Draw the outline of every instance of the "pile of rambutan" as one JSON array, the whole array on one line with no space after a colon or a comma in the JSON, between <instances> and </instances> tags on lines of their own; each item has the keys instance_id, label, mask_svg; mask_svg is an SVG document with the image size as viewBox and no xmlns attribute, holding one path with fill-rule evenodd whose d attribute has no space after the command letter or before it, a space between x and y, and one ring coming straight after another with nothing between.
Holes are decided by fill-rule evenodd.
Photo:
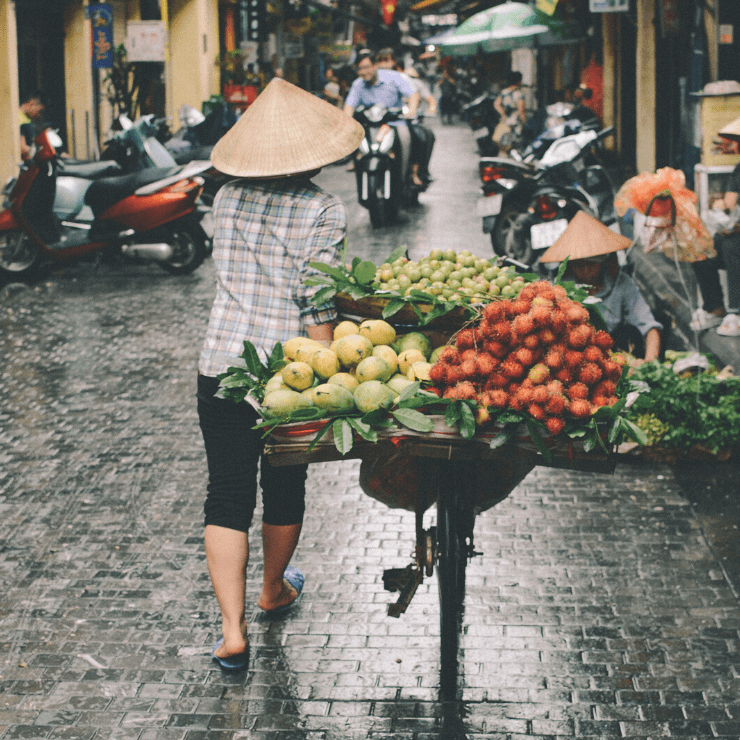
<instances>
[{"instance_id":1,"label":"pile of rambutan","mask_svg":"<svg viewBox=\"0 0 740 740\"><path fill-rule=\"evenodd\" d=\"M616 388L625 362L621 355L612 355L613 340L606 331L593 329L587 309L580 303L569 298L564 287L538 280L525 286L516 298L495 301L485 306L478 325L464 328L456 334L454 343L444 349L430 371L434 392L441 397L476 401L478 405L477 422L484 425L497 411L510 410L527 414L545 425L552 435L558 435L565 429L567 419L586 419L600 407L617 403Z\"/></svg>"}]
</instances>

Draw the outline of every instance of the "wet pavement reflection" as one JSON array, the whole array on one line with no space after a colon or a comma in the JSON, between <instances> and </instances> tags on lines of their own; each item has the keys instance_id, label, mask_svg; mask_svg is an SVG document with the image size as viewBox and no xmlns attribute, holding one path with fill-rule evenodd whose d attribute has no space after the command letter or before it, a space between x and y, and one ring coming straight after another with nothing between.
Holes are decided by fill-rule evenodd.
<instances>
[{"instance_id":1,"label":"wet pavement reflection","mask_svg":"<svg viewBox=\"0 0 740 740\"><path fill-rule=\"evenodd\" d=\"M436 576L425 579L404 616L392 620L385 611L395 596L383 590L382 569L408 565L415 545L415 517L368 498L359 487L357 460L310 466L308 513L295 561L307 575L306 594L284 619L267 618L249 603L253 663L244 675L224 675L208 657L220 628L203 549L202 508L206 470L194 404L196 362L213 294L214 267L210 260L192 276L172 277L149 266L81 265L53 271L34 285L4 287L0 308L0 738L79 738L89 740L326 740L582 738L739 738L740 734L737 466L621 462L612 476L535 468L504 502L478 516L475 533L478 556L468 566L458 693L454 701L440 701L438 598ZM489 247L474 214L477 185L469 133L462 127L444 127L437 136L452 158L432 162L436 181L406 225L372 232L366 212L351 205L350 253L376 260L402 242L421 253L443 242L487 257ZM321 172L327 187L354 196L352 174L338 166ZM261 543L254 531L247 594L256 597L261 577Z\"/></svg>"}]
</instances>

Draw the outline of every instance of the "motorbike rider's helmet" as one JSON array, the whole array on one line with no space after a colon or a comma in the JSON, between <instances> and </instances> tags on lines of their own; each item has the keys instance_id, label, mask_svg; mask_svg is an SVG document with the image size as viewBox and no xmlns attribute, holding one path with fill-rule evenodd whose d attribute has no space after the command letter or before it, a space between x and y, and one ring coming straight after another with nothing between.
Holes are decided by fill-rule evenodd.
<instances>
[{"instance_id":1,"label":"motorbike rider's helmet","mask_svg":"<svg viewBox=\"0 0 740 740\"><path fill-rule=\"evenodd\" d=\"M364 135L364 130L359 123L336 107L277 76L266 87L235 124L214 146L211 159L214 167L225 174L243 178L270 179L293 176L316 171L327 165L342 159L356 150Z\"/></svg>"}]
</instances>

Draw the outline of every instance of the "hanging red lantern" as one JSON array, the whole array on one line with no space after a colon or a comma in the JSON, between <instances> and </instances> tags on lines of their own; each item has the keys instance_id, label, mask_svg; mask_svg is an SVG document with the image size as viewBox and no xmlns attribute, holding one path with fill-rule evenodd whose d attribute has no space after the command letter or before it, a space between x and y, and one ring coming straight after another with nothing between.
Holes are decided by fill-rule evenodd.
<instances>
[{"instance_id":1,"label":"hanging red lantern","mask_svg":"<svg viewBox=\"0 0 740 740\"><path fill-rule=\"evenodd\" d=\"M393 21L399 0L381 0L382 17L385 25L389 26Z\"/></svg>"}]
</instances>

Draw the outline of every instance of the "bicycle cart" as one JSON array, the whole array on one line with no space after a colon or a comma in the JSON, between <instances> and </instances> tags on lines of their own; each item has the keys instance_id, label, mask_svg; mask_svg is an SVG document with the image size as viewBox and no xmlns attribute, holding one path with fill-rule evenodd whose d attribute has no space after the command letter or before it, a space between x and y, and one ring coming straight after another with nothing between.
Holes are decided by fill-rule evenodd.
<instances>
[{"instance_id":1,"label":"bicycle cart","mask_svg":"<svg viewBox=\"0 0 740 740\"><path fill-rule=\"evenodd\" d=\"M490 443L497 433L496 429L466 440L445 424L443 417L434 417L434 430L426 434L400 428L383 430L376 444L358 438L347 455L340 455L328 433L307 451L320 423L290 424L274 429L265 451L271 465L286 465L360 458L365 466L381 463L392 456L404 455L422 465L415 491L388 488L385 493L388 506L413 510L416 518L416 544L414 561L405 568L386 569L383 574L384 588L399 593L398 600L388 606L388 615L397 617L406 610L419 585L436 571L439 591L440 625L440 694L443 699L454 699L457 689L459 636L464 608L466 567L469 560L479 554L474 547L474 525L476 515L505 499L536 465L598 473L612 473L615 465L614 456L599 452L587 452L572 440L550 439L548 445L550 456L546 460L525 432L493 450ZM437 508L436 526L424 529L423 514L435 503Z\"/></svg>"}]
</instances>

